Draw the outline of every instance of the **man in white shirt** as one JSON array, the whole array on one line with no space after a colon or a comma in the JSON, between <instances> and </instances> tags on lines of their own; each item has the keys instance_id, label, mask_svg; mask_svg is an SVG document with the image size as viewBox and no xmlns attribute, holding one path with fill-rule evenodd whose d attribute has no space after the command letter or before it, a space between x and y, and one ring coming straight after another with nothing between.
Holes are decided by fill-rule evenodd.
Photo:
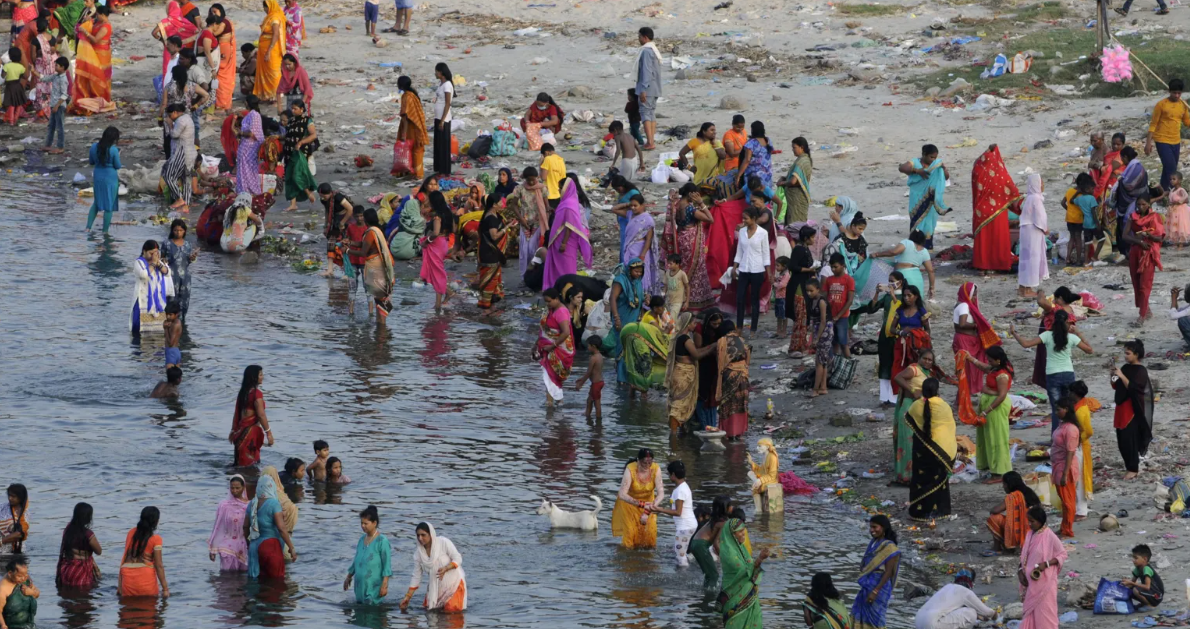
<instances>
[{"instance_id":1,"label":"man in white shirt","mask_svg":"<svg viewBox=\"0 0 1190 629\"><path fill-rule=\"evenodd\" d=\"M974 574L970 570L964 569L959 571L955 578L955 583L946 585L933 595L919 610L915 619L916 629L968 629L976 625L980 617L989 618L995 616L995 611L985 605L972 590Z\"/></svg>"},{"instance_id":2,"label":"man in white shirt","mask_svg":"<svg viewBox=\"0 0 1190 629\"><path fill-rule=\"evenodd\" d=\"M676 530L674 546L678 567L688 567L687 550L692 537L698 528L698 524L693 511L692 493L685 479L686 473L684 463L678 459L668 464L667 469L671 481L675 486L671 496L672 508L654 507L652 511L673 516Z\"/></svg>"}]
</instances>

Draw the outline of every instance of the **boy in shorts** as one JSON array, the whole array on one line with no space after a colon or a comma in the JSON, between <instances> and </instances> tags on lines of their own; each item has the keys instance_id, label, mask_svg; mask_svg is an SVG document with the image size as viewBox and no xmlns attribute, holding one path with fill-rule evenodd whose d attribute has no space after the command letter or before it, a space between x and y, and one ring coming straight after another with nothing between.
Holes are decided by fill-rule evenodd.
<instances>
[{"instance_id":1,"label":"boy in shorts","mask_svg":"<svg viewBox=\"0 0 1190 629\"><path fill-rule=\"evenodd\" d=\"M592 334L587 340L587 348L591 355L587 372L575 383L575 391L581 390L582 385L589 380L591 384L585 410L584 417L590 420L593 407L596 414L596 419L600 421L602 417L601 406L601 394L604 384L602 374L603 356L600 349L603 342L601 336Z\"/></svg>"},{"instance_id":2,"label":"boy in shorts","mask_svg":"<svg viewBox=\"0 0 1190 629\"><path fill-rule=\"evenodd\" d=\"M1151 550L1146 544L1136 545L1132 550L1134 567L1131 579L1124 579L1121 584L1131 589L1133 599L1139 601L1142 606L1155 607L1161 603L1164 593L1163 581L1149 564L1151 557Z\"/></svg>"},{"instance_id":3,"label":"boy in shorts","mask_svg":"<svg viewBox=\"0 0 1190 629\"><path fill-rule=\"evenodd\" d=\"M379 15L379 4L369 0L365 0L364 12L365 22L365 35L371 37L375 40L376 32L376 27Z\"/></svg>"},{"instance_id":4,"label":"boy in shorts","mask_svg":"<svg viewBox=\"0 0 1190 629\"><path fill-rule=\"evenodd\" d=\"M181 308L179 302L171 301L165 308L166 319L163 323L165 338L165 362L167 370L171 367L177 366L181 363L180 342L183 325L180 319Z\"/></svg>"}]
</instances>

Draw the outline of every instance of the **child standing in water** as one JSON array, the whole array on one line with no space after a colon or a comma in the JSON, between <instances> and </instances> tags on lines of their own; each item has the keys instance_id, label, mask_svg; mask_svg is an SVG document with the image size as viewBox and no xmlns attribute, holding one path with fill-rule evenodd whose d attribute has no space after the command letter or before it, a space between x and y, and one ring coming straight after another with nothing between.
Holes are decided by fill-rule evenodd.
<instances>
[{"instance_id":1,"label":"child standing in water","mask_svg":"<svg viewBox=\"0 0 1190 629\"><path fill-rule=\"evenodd\" d=\"M317 440L313 443L313 447L316 457L309 465L307 469L307 473L313 481L325 481L327 474L327 464L329 457L329 446L327 442L323 440Z\"/></svg>"},{"instance_id":2,"label":"child standing in water","mask_svg":"<svg viewBox=\"0 0 1190 629\"><path fill-rule=\"evenodd\" d=\"M345 485L352 481L343 472L343 467L341 461L336 457L329 457L325 465L326 475L325 475L327 484Z\"/></svg>"},{"instance_id":3,"label":"child standing in water","mask_svg":"<svg viewBox=\"0 0 1190 629\"><path fill-rule=\"evenodd\" d=\"M165 308L166 319L163 323L165 338L165 358L166 368L179 366L181 361L180 342L183 326L180 317L181 310L180 304L172 300Z\"/></svg>"},{"instance_id":4,"label":"child standing in water","mask_svg":"<svg viewBox=\"0 0 1190 629\"><path fill-rule=\"evenodd\" d=\"M601 351L603 340L599 335L592 334L587 341L587 347L591 357L587 372L576 382L575 391L581 390L583 383L589 380L591 384L585 410L584 417L589 420L594 407L597 419L601 420L602 416L601 407L601 394L604 384L602 376L603 358Z\"/></svg>"},{"instance_id":5,"label":"child standing in water","mask_svg":"<svg viewBox=\"0 0 1190 629\"><path fill-rule=\"evenodd\" d=\"M678 567L685 567L689 565L687 554L689 545L694 534L698 528L698 523L694 515L692 493L685 479L686 471L684 463L678 459L668 464L667 469L671 481L675 486L671 496L672 508L656 507L646 507L647 511L665 514L673 517L675 526L675 539L674 548Z\"/></svg>"}]
</instances>

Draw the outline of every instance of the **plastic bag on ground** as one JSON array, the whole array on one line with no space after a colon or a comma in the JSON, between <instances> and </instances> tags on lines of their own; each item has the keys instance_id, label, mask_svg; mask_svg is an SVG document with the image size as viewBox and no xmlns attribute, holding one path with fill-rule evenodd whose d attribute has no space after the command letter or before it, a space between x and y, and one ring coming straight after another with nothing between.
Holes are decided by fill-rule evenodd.
<instances>
[{"instance_id":1,"label":"plastic bag on ground","mask_svg":"<svg viewBox=\"0 0 1190 629\"><path fill-rule=\"evenodd\" d=\"M1131 599L1130 590L1118 581L1111 581L1102 577L1099 582L1095 598L1093 613L1098 615L1107 614L1129 614L1134 613L1135 609Z\"/></svg>"},{"instance_id":2,"label":"plastic bag on ground","mask_svg":"<svg viewBox=\"0 0 1190 629\"><path fill-rule=\"evenodd\" d=\"M653 169L651 175L651 182L655 184L664 184L669 182L671 167L662 164Z\"/></svg>"}]
</instances>

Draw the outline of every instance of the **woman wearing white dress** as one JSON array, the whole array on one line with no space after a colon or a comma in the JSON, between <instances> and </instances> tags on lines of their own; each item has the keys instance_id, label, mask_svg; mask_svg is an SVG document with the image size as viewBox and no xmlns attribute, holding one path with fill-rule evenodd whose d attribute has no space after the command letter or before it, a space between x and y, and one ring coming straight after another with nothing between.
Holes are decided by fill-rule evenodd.
<instances>
[{"instance_id":1,"label":"woman wearing white dress","mask_svg":"<svg viewBox=\"0 0 1190 629\"><path fill-rule=\"evenodd\" d=\"M423 573L427 573L429 577L424 604L427 610L438 610L446 612L456 612L464 610L467 605L465 575L461 566L462 558L453 544L448 538L437 536L432 525L426 522L417 524L416 530L417 542L413 558L414 564L410 586L399 607L402 611L406 610L413 595L420 586Z\"/></svg>"},{"instance_id":2,"label":"woman wearing white dress","mask_svg":"<svg viewBox=\"0 0 1190 629\"><path fill-rule=\"evenodd\" d=\"M1020 219L1020 240L1018 274L1018 295L1025 297L1036 297L1036 289L1044 279L1048 279L1049 275L1046 253L1046 238L1048 234L1048 221L1044 206L1043 184L1040 174L1033 173L1028 176L1026 197L1021 206Z\"/></svg>"},{"instance_id":3,"label":"woman wearing white dress","mask_svg":"<svg viewBox=\"0 0 1190 629\"><path fill-rule=\"evenodd\" d=\"M161 258L161 252L157 242L152 239L143 243L141 256L134 261L133 269L136 280L136 285L130 315L130 329L133 334L139 334L144 331L154 331L163 332L162 324L166 318L164 312L168 297L175 295L169 267Z\"/></svg>"}]
</instances>

